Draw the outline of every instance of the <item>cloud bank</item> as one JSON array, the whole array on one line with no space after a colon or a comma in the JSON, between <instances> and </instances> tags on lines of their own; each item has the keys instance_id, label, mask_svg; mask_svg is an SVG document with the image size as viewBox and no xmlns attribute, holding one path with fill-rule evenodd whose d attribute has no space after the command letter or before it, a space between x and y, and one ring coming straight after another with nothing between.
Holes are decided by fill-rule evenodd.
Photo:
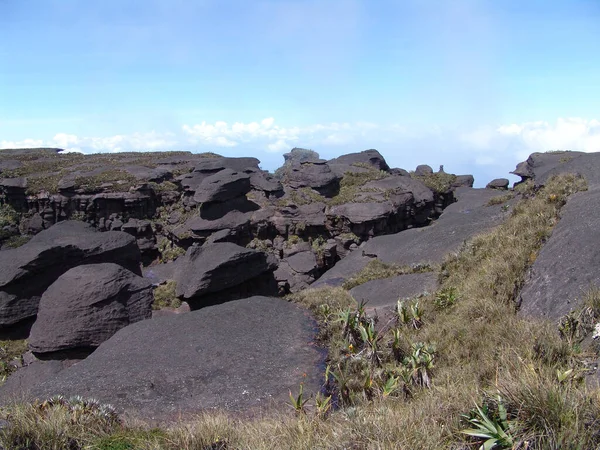
<instances>
[{"instance_id":1,"label":"cloud bank","mask_svg":"<svg viewBox=\"0 0 600 450\"><path fill-rule=\"evenodd\" d=\"M504 124L467 130L447 129L439 127L417 130L407 128L401 124L378 124L365 122L316 124L302 127L278 125L273 117L258 121L245 123L240 122L230 123L219 121L213 123L185 124L178 130L165 132L138 133L100 137L82 137L75 134L59 133L48 139L35 137L17 141L0 140L0 148L22 148L48 146L87 153L105 152L170 150L211 151L228 156L256 156L261 160L265 169L273 170L283 163L281 154L296 146L315 149L325 158L331 158L344 153L373 148L380 150L391 166L413 169L417 164L426 163L437 169L437 164L444 164L446 170L458 173L474 173L479 185L484 185L490 178L504 176L532 152L562 149L590 152L600 151L600 119L560 118L553 123L540 121Z\"/></svg>"}]
</instances>

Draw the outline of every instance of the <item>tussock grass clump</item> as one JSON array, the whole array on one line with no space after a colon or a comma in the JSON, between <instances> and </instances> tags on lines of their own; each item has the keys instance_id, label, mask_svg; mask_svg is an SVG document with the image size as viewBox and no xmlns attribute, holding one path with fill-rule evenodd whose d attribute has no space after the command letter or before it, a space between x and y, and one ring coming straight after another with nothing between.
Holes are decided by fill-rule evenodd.
<instances>
[{"instance_id":1,"label":"tussock grass clump","mask_svg":"<svg viewBox=\"0 0 600 450\"><path fill-rule=\"evenodd\" d=\"M491 198L487 203L487 206L491 206L505 203L511 200L515 197L514 193L510 192L496 197Z\"/></svg>"},{"instance_id":2,"label":"tussock grass clump","mask_svg":"<svg viewBox=\"0 0 600 450\"><path fill-rule=\"evenodd\" d=\"M154 290L154 301L152 305L152 309L157 310L167 307L170 308L176 308L180 307L182 303L180 299L176 295L176 289L177 283L173 280L168 280L167 282L158 286Z\"/></svg>"}]
</instances>

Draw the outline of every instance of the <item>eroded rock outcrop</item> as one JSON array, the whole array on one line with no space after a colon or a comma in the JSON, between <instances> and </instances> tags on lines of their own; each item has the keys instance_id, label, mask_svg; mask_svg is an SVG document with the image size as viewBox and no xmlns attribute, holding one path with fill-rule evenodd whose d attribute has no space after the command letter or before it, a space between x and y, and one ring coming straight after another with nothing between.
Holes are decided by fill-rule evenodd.
<instances>
[{"instance_id":1,"label":"eroded rock outcrop","mask_svg":"<svg viewBox=\"0 0 600 450\"><path fill-rule=\"evenodd\" d=\"M152 286L148 280L116 264L110 263L82 265L69 270L58 278L42 295L37 316L28 339L29 347L35 353L50 353L62 351L94 349L109 338L120 329L132 323L151 317L151 305L153 301Z\"/></svg>"},{"instance_id":2,"label":"eroded rock outcrop","mask_svg":"<svg viewBox=\"0 0 600 450\"><path fill-rule=\"evenodd\" d=\"M44 291L64 273L74 267L84 264L111 262L126 268L135 273L140 274L140 253L135 240L131 235L121 232L98 232L90 225L77 221L64 221L36 235L26 244L18 248L0 251L0 328L15 324L23 320L34 317L37 313L39 301Z\"/></svg>"},{"instance_id":3,"label":"eroded rock outcrop","mask_svg":"<svg viewBox=\"0 0 600 450\"><path fill-rule=\"evenodd\" d=\"M174 274L174 279L177 283L177 296L187 301L192 308L218 303L236 298L242 298L253 292L270 293L276 294L276 288L272 273L276 265L265 253L250 249L244 248L232 243L215 243L200 247L191 247L183 258L179 261Z\"/></svg>"}]
</instances>

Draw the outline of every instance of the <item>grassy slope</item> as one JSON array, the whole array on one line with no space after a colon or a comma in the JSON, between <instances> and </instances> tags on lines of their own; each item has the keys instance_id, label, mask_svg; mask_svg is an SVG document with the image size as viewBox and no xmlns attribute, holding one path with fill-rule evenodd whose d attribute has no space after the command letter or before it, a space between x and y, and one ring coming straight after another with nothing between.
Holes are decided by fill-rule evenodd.
<instances>
[{"instance_id":1,"label":"grassy slope","mask_svg":"<svg viewBox=\"0 0 600 450\"><path fill-rule=\"evenodd\" d=\"M409 385L409 393L402 389L385 396L381 385L365 386L361 394L360 383L355 383L352 405L320 418L311 407L306 413L243 420L219 413L206 414L170 429L151 430L139 424L124 425L102 419L84 419L63 406L42 409L38 406L19 405L6 409L13 427L0 430L0 442L8 448L66 448L69 440L75 448L124 449L286 448L293 449L326 448L387 448L392 449L477 448L479 443L460 433L468 425L462 415L470 412L475 404L487 404L490 418L498 415L496 395L501 395L508 410L509 432L515 448L596 448L600 443L597 433L600 416L598 391L586 387L579 377L586 357L575 339L560 339L556 324L521 319L515 312L514 297L545 239L549 236L567 196L583 186L580 180L568 176L552 180L545 189L520 202L509 219L495 230L475 238L458 254L449 256L440 272L445 274L440 292L453 301L440 302L441 294L422 302L422 323L418 328L399 324L405 353L410 342L436 343L435 365L430 371L433 380L430 389ZM322 337L331 347L332 366L361 359L347 350L348 344L338 321L328 319L354 304L346 290L339 289L304 291L296 300L309 306L322 321ZM379 343L384 364L403 369L404 363L389 357L391 336L383 336ZM365 355L365 342L355 341L359 355ZM389 376L366 366L384 382ZM596 316L598 307L589 309Z\"/></svg>"}]
</instances>

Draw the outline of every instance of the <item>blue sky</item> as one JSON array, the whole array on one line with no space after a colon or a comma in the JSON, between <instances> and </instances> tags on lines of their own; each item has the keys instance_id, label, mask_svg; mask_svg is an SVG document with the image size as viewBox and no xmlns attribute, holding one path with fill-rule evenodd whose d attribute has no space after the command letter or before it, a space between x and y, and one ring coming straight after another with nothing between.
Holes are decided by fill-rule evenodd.
<instances>
[{"instance_id":1,"label":"blue sky","mask_svg":"<svg viewBox=\"0 0 600 450\"><path fill-rule=\"evenodd\" d=\"M503 176L530 153L561 148L600 152L600 1L446 0L186 0L0 0L0 148L49 145L87 152L130 150L170 150L212 151L229 156L255 155L271 171L283 163L282 154L296 146L312 148L326 158L370 148L379 149L392 166L413 169L418 163L443 164L448 172L473 173L480 186L495 177Z\"/></svg>"}]
</instances>

